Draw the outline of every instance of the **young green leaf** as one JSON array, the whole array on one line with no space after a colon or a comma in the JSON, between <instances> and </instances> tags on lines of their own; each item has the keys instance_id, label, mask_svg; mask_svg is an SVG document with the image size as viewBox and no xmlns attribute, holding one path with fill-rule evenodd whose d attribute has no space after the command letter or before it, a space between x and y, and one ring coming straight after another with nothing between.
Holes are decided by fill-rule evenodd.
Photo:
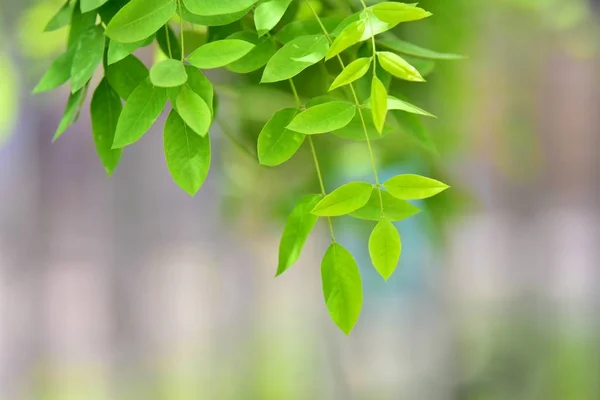
<instances>
[{"instance_id":1,"label":"young green leaf","mask_svg":"<svg viewBox=\"0 0 600 400\"><path fill-rule=\"evenodd\" d=\"M234 13L228 13L217 15L200 15L193 13L185 6L185 1L181 5L181 10L180 14L185 21L198 25L211 26L219 26L228 25L239 20L245 16L250 11L251 7L242 10Z\"/></svg>"},{"instance_id":2,"label":"young green leaf","mask_svg":"<svg viewBox=\"0 0 600 400\"><path fill-rule=\"evenodd\" d=\"M255 44L255 47L247 54L238 60L231 63L226 66L227 69L233 72L241 74L248 73L264 67L271 58L277 51L277 47L272 39L268 37L264 37L259 39L252 32L239 32L229 37L231 39L235 38L245 40Z\"/></svg>"},{"instance_id":3,"label":"young green leaf","mask_svg":"<svg viewBox=\"0 0 600 400\"><path fill-rule=\"evenodd\" d=\"M287 108L276 112L263 128L258 137L257 151L260 164L268 166L277 166L289 160L297 151L305 140L305 135L285 128L294 118L298 112L296 109Z\"/></svg>"},{"instance_id":4,"label":"young green leaf","mask_svg":"<svg viewBox=\"0 0 600 400\"><path fill-rule=\"evenodd\" d=\"M287 219L280 243L279 248L279 261L276 276L279 276L292 266L298 259L309 235L317 221L318 217L314 215L310 212L321 199L321 195L309 195L300 200Z\"/></svg>"},{"instance_id":5,"label":"young green leaf","mask_svg":"<svg viewBox=\"0 0 600 400\"><path fill-rule=\"evenodd\" d=\"M198 69L190 65L186 65L185 68L188 76L188 80L186 84L190 89L201 97L208 106L211 112L211 115L214 115L214 89L212 84L208 78Z\"/></svg>"},{"instance_id":6,"label":"young green leaf","mask_svg":"<svg viewBox=\"0 0 600 400\"><path fill-rule=\"evenodd\" d=\"M203 184L208 174L211 159L210 140L208 135L200 136L194 133L189 126L187 126L176 110L172 110L169 115L165 124L164 133L164 148L167 165L170 172L174 180L178 186L191 196L194 196Z\"/></svg>"},{"instance_id":7,"label":"young green leaf","mask_svg":"<svg viewBox=\"0 0 600 400\"><path fill-rule=\"evenodd\" d=\"M449 186L439 181L429 178L417 175L409 174L399 175L389 179L384 185L391 195L399 199L406 200L410 200L423 199L435 196L449 188Z\"/></svg>"},{"instance_id":8,"label":"young green leaf","mask_svg":"<svg viewBox=\"0 0 600 400\"><path fill-rule=\"evenodd\" d=\"M183 85L187 81L188 77L183 63L180 61L172 59L167 59L154 65L150 71L150 78L153 85L159 87L174 87Z\"/></svg>"},{"instance_id":9,"label":"young green leaf","mask_svg":"<svg viewBox=\"0 0 600 400\"><path fill-rule=\"evenodd\" d=\"M257 6L254 12L254 20L256 29L259 36L263 35L275 27L287 10L292 0L267 0Z\"/></svg>"},{"instance_id":10,"label":"young green leaf","mask_svg":"<svg viewBox=\"0 0 600 400\"><path fill-rule=\"evenodd\" d=\"M69 80L71 73L71 69L75 52L75 47L73 46L55 60L54 61L36 86L33 91L35 93L40 93L54 89L60 86Z\"/></svg>"},{"instance_id":11,"label":"young green leaf","mask_svg":"<svg viewBox=\"0 0 600 400\"><path fill-rule=\"evenodd\" d=\"M93 137L97 153L109 177L118 165L121 155L123 149L112 149L112 146L118 120L122 110L122 104L119 96L110 85L105 77L97 87L93 95L90 108L91 116L91 121Z\"/></svg>"},{"instance_id":12,"label":"young green leaf","mask_svg":"<svg viewBox=\"0 0 600 400\"><path fill-rule=\"evenodd\" d=\"M58 127L53 137L52 142L56 141L76 120L81 106L86 97L87 87L86 87L74 93L71 93L68 99L63 115L61 119Z\"/></svg>"},{"instance_id":13,"label":"young green leaf","mask_svg":"<svg viewBox=\"0 0 600 400\"><path fill-rule=\"evenodd\" d=\"M76 92L88 83L92 77L95 71L102 61L104 53L105 41L104 33L102 27L97 26L83 33L78 41L71 68L71 91Z\"/></svg>"},{"instance_id":14,"label":"young green leaf","mask_svg":"<svg viewBox=\"0 0 600 400\"><path fill-rule=\"evenodd\" d=\"M329 89L329 91L333 90L340 87L353 82L359 79L366 74L369 69L371 64L372 58L368 57L360 58L354 61L347 65L341 73L337 76L332 84Z\"/></svg>"},{"instance_id":15,"label":"young green leaf","mask_svg":"<svg viewBox=\"0 0 600 400\"><path fill-rule=\"evenodd\" d=\"M403 220L418 214L421 210L413 205L406 201L397 199L386 191L381 191L381 199L383 203L383 207L386 218L392 221L398 221ZM376 188L372 193L371 196L365 206L350 214L352 217L365 220L378 221L381 219L381 207L379 195L380 189Z\"/></svg>"},{"instance_id":16,"label":"young green leaf","mask_svg":"<svg viewBox=\"0 0 600 400\"><path fill-rule=\"evenodd\" d=\"M182 52L181 45L177 36L168 23L165 26L157 31L155 36L161 50L167 57L179 60L182 58Z\"/></svg>"},{"instance_id":17,"label":"young green leaf","mask_svg":"<svg viewBox=\"0 0 600 400\"><path fill-rule=\"evenodd\" d=\"M389 73L401 79L414 82L423 82L425 81L417 69L401 57L391 52L378 52L377 54L380 65Z\"/></svg>"},{"instance_id":18,"label":"young green leaf","mask_svg":"<svg viewBox=\"0 0 600 400\"><path fill-rule=\"evenodd\" d=\"M382 2L384 3L379 3L372 7L372 11L379 20L394 25L399 23L419 20L431 16L432 14L420 8L410 4L395 2Z\"/></svg>"},{"instance_id":19,"label":"young green leaf","mask_svg":"<svg viewBox=\"0 0 600 400\"><path fill-rule=\"evenodd\" d=\"M115 90L121 98L127 100L132 92L138 87L141 82L148 78L149 74L147 67L136 57L131 55L126 57L122 60L114 64L107 66L105 74L110 84Z\"/></svg>"},{"instance_id":20,"label":"young green leaf","mask_svg":"<svg viewBox=\"0 0 600 400\"><path fill-rule=\"evenodd\" d=\"M365 182L353 182L344 185L335 190L323 198L313 209L312 213L319 216L339 216L351 213L363 207L369 200L373 191L373 185Z\"/></svg>"},{"instance_id":21,"label":"young green leaf","mask_svg":"<svg viewBox=\"0 0 600 400\"><path fill-rule=\"evenodd\" d=\"M201 96L194 92L187 86L183 86L176 99L176 108L184 122L196 133L201 136L207 136L212 120L211 110Z\"/></svg>"},{"instance_id":22,"label":"young green leaf","mask_svg":"<svg viewBox=\"0 0 600 400\"><path fill-rule=\"evenodd\" d=\"M326 61L337 55L346 49L354 45L363 40L362 37L365 31L366 27L366 20L361 19L348 25L333 42L326 55Z\"/></svg>"},{"instance_id":23,"label":"young green leaf","mask_svg":"<svg viewBox=\"0 0 600 400\"><path fill-rule=\"evenodd\" d=\"M167 23L167 22L175 13L177 6L176 0L130 0L112 19L106 29L106 34L109 38L122 43L128 43L140 41L145 39L156 32Z\"/></svg>"},{"instance_id":24,"label":"young green leaf","mask_svg":"<svg viewBox=\"0 0 600 400\"><path fill-rule=\"evenodd\" d=\"M401 241L399 233L393 224L387 219L383 217L378 223L372 232L369 239L369 252L371 260L375 268L383 278L387 281L394 271L399 261L401 253Z\"/></svg>"},{"instance_id":25,"label":"young green leaf","mask_svg":"<svg viewBox=\"0 0 600 400\"><path fill-rule=\"evenodd\" d=\"M150 128L162 112L166 103L167 98L165 89L153 86L149 78L145 78L131 94L128 99L118 121L114 140L112 148L121 148L131 144L139 140Z\"/></svg>"},{"instance_id":26,"label":"young green leaf","mask_svg":"<svg viewBox=\"0 0 600 400\"><path fill-rule=\"evenodd\" d=\"M352 104L341 101L332 101L311 107L297 115L287 127L288 129L305 134L320 134L330 132L344 127L349 124L356 114L356 107Z\"/></svg>"},{"instance_id":27,"label":"young green leaf","mask_svg":"<svg viewBox=\"0 0 600 400\"><path fill-rule=\"evenodd\" d=\"M151 36L141 41L130 43L122 43L112 40L109 41L107 56L107 65L111 65L122 60L131 54L139 48L147 46L151 44L154 40L154 36Z\"/></svg>"},{"instance_id":28,"label":"young green leaf","mask_svg":"<svg viewBox=\"0 0 600 400\"><path fill-rule=\"evenodd\" d=\"M203 16L211 16L236 13L249 8L259 1L257 0L182 0L188 10L195 14Z\"/></svg>"},{"instance_id":29,"label":"young green leaf","mask_svg":"<svg viewBox=\"0 0 600 400\"><path fill-rule=\"evenodd\" d=\"M328 48L328 43L327 38L323 35L311 35L307 36L302 36L291 41L284 45L268 62L263 73L261 83L267 83L281 81L294 77L305 69L324 58Z\"/></svg>"},{"instance_id":30,"label":"young green leaf","mask_svg":"<svg viewBox=\"0 0 600 400\"><path fill-rule=\"evenodd\" d=\"M80 0L80 4L81 12L84 13L94 10L100 7L108 1L109 0Z\"/></svg>"},{"instance_id":31,"label":"young green leaf","mask_svg":"<svg viewBox=\"0 0 600 400\"><path fill-rule=\"evenodd\" d=\"M191 54L188 59L191 64L202 69L206 69L219 68L238 60L250 52L254 48L254 44L248 42L243 40L235 39L225 39L208 43L200 47Z\"/></svg>"},{"instance_id":32,"label":"young green leaf","mask_svg":"<svg viewBox=\"0 0 600 400\"><path fill-rule=\"evenodd\" d=\"M437 60L457 60L464 59L464 56L457 54L439 52L421 47L412 43L404 41L391 34L386 33L385 35L378 37L376 42L378 46L381 46L397 52L416 57Z\"/></svg>"},{"instance_id":33,"label":"young green leaf","mask_svg":"<svg viewBox=\"0 0 600 400\"><path fill-rule=\"evenodd\" d=\"M356 262L350 252L337 243L333 243L326 252L321 265L321 272L324 297L327 308L332 319L339 328L348 336L358 320L362 307L363 297L361 276Z\"/></svg>"},{"instance_id":34,"label":"young green leaf","mask_svg":"<svg viewBox=\"0 0 600 400\"><path fill-rule=\"evenodd\" d=\"M371 93L371 99L372 115L375 126L379 133L382 133L385 122L387 113L387 92L382 82L375 76L374 76L372 80Z\"/></svg>"},{"instance_id":35,"label":"young green leaf","mask_svg":"<svg viewBox=\"0 0 600 400\"><path fill-rule=\"evenodd\" d=\"M72 19L74 4L69 0L65 2L65 3L46 25L44 32L48 32L60 29L70 24Z\"/></svg>"},{"instance_id":36,"label":"young green leaf","mask_svg":"<svg viewBox=\"0 0 600 400\"><path fill-rule=\"evenodd\" d=\"M393 96L388 95L387 100L387 110L395 110L404 111L412 114L416 114L430 117L437 118L436 116L422 109L417 106L397 98ZM369 108L371 108L371 99L368 99L364 105Z\"/></svg>"}]
</instances>

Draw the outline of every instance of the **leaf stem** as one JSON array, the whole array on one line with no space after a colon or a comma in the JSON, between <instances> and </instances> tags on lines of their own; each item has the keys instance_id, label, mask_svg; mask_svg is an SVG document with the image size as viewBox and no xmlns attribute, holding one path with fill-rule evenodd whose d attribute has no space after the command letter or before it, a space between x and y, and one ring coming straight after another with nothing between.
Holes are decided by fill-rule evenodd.
<instances>
[{"instance_id":1,"label":"leaf stem","mask_svg":"<svg viewBox=\"0 0 600 400\"><path fill-rule=\"evenodd\" d=\"M169 26L167 22L165 25L166 38L168 51L169 58L172 59L172 50L171 48Z\"/></svg>"},{"instance_id":2,"label":"leaf stem","mask_svg":"<svg viewBox=\"0 0 600 400\"><path fill-rule=\"evenodd\" d=\"M177 4L179 13L180 21L180 32L181 52L181 60L183 63L185 54L184 47L184 22L182 14L181 5L181 0L177 0Z\"/></svg>"}]
</instances>

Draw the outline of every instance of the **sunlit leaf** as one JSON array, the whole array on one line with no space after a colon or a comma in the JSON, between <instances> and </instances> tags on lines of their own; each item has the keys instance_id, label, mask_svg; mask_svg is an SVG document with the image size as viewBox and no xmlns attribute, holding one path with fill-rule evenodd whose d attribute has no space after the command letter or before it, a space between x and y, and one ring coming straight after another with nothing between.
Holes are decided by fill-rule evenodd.
<instances>
[{"instance_id":1,"label":"sunlit leaf","mask_svg":"<svg viewBox=\"0 0 600 400\"><path fill-rule=\"evenodd\" d=\"M184 67L184 64L180 61L172 59L168 59L163 61L162 61L152 67L150 71L150 78L153 85L159 87L174 87L183 85L187 81L188 77Z\"/></svg>"},{"instance_id":2,"label":"sunlit leaf","mask_svg":"<svg viewBox=\"0 0 600 400\"><path fill-rule=\"evenodd\" d=\"M312 213L319 216L339 216L351 213L363 207L369 200L373 191L373 185L365 182L353 182L344 185L335 190L323 198L313 209Z\"/></svg>"},{"instance_id":3,"label":"sunlit leaf","mask_svg":"<svg viewBox=\"0 0 600 400\"><path fill-rule=\"evenodd\" d=\"M289 160L299 149L305 139L305 135L285 128L294 118L297 114L299 110L287 108L276 112L270 120L265 125L260 133L258 138L257 151L260 164L268 166L277 166Z\"/></svg>"},{"instance_id":4,"label":"sunlit leaf","mask_svg":"<svg viewBox=\"0 0 600 400\"><path fill-rule=\"evenodd\" d=\"M183 86L176 100L176 108L184 122L196 133L201 136L207 136L212 120L212 115L209 107L202 97L192 90L187 86Z\"/></svg>"},{"instance_id":5,"label":"sunlit leaf","mask_svg":"<svg viewBox=\"0 0 600 400\"><path fill-rule=\"evenodd\" d=\"M386 181L384 185L391 195L399 199L408 200L430 198L444 191L449 188L449 186L439 181L418 175L408 174L398 175Z\"/></svg>"},{"instance_id":6,"label":"sunlit leaf","mask_svg":"<svg viewBox=\"0 0 600 400\"><path fill-rule=\"evenodd\" d=\"M72 19L74 4L70 0L65 2L65 3L57 12L47 24L44 30L46 32L48 32L60 29L70 24Z\"/></svg>"},{"instance_id":7,"label":"sunlit leaf","mask_svg":"<svg viewBox=\"0 0 600 400\"><path fill-rule=\"evenodd\" d=\"M303 36L293 40L286 44L270 59L265 68L261 82L275 82L288 79L294 77L305 69L324 58L328 48L328 43L326 37L322 35L312 35L308 36ZM302 60L303 58L309 56L309 59Z\"/></svg>"},{"instance_id":8,"label":"sunlit leaf","mask_svg":"<svg viewBox=\"0 0 600 400\"><path fill-rule=\"evenodd\" d=\"M374 267L382 277L387 281L396 268L400 258L401 252L401 241L400 236L396 228L387 218L383 218L377 224L371 234L369 240L369 254Z\"/></svg>"},{"instance_id":9,"label":"sunlit leaf","mask_svg":"<svg viewBox=\"0 0 600 400\"><path fill-rule=\"evenodd\" d=\"M375 76L374 76L372 80L371 95L371 101L372 115L375 126L380 133L382 132L385 123L387 112L387 92L382 82Z\"/></svg>"},{"instance_id":10,"label":"sunlit leaf","mask_svg":"<svg viewBox=\"0 0 600 400\"><path fill-rule=\"evenodd\" d=\"M350 214L353 217L360 219L375 221L379 221L381 218L381 201L383 202L383 208L385 213L385 217L391 221L398 221L403 220L418 214L421 210L405 200L398 200L386 191L375 188L365 206ZM381 200L379 196L381 192Z\"/></svg>"},{"instance_id":11,"label":"sunlit leaf","mask_svg":"<svg viewBox=\"0 0 600 400\"><path fill-rule=\"evenodd\" d=\"M191 54L188 59L191 64L202 69L206 69L219 68L238 60L250 52L254 48L254 44L248 42L243 40L235 39L226 39L212 42L211 42L200 47Z\"/></svg>"},{"instance_id":12,"label":"sunlit leaf","mask_svg":"<svg viewBox=\"0 0 600 400\"><path fill-rule=\"evenodd\" d=\"M381 2L372 7L372 11L375 16L382 21L387 23L394 24L419 20L433 15L423 9L411 4L396 2Z\"/></svg>"},{"instance_id":13,"label":"sunlit leaf","mask_svg":"<svg viewBox=\"0 0 600 400\"><path fill-rule=\"evenodd\" d=\"M112 19L106 29L106 35L111 39L125 43L137 42L145 39L159 30L175 13L177 6L176 0L130 0Z\"/></svg>"},{"instance_id":14,"label":"sunlit leaf","mask_svg":"<svg viewBox=\"0 0 600 400\"><path fill-rule=\"evenodd\" d=\"M360 58L347 65L344 69L336 78L330 87L329 91L333 90L337 88L353 82L365 75L368 71L370 67L372 59L368 57Z\"/></svg>"},{"instance_id":15,"label":"sunlit leaf","mask_svg":"<svg viewBox=\"0 0 600 400\"><path fill-rule=\"evenodd\" d=\"M294 119L287 127L288 129L305 134L320 134L330 132L342 128L350 123L356 114L356 108L353 104L341 101L333 101L311 107L297 115Z\"/></svg>"},{"instance_id":16,"label":"sunlit leaf","mask_svg":"<svg viewBox=\"0 0 600 400\"><path fill-rule=\"evenodd\" d=\"M255 26L259 36L263 35L275 27L284 15L292 0L268 0L261 3L255 8L254 15Z\"/></svg>"},{"instance_id":17,"label":"sunlit leaf","mask_svg":"<svg viewBox=\"0 0 600 400\"><path fill-rule=\"evenodd\" d=\"M181 15L185 21L190 22L194 24L208 26L218 26L227 25L239 20L246 15L250 11L250 7L234 13L227 13L219 15L199 15L195 14L188 10L183 2L181 5Z\"/></svg>"},{"instance_id":18,"label":"sunlit leaf","mask_svg":"<svg viewBox=\"0 0 600 400\"><path fill-rule=\"evenodd\" d=\"M111 39L108 46L107 59L107 65L113 64L122 60L131 54L138 49L150 45L153 41L155 36L150 36L150 37L140 41L131 43L122 43L112 40Z\"/></svg>"},{"instance_id":19,"label":"sunlit leaf","mask_svg":"<svg viewBox=\"0 0 600 400\"><path fill-rule=\"evenodd\" d=\"M401 57L391 52L378 52L377 54L380 65L389 73L401 79L416 82L423 82L424 80L417 69Z\"/></svg>"},{"instance_id":20,"label":"sunlit leaf","mask_svg":"<svg viewBox=\"0 0 600 400\"><path fill-rule=\"evenodd\" d=\"M257 0L182 0L188 10L197 15L210 16L216 15L236 13L249 8L259 1Z\"/></svg>"},{"instance_id":21,"label":"sunlit leaf","mask_svg":"<svg viewBox=\"0 0 600 400\"><path fill-rule=\"evenodd\" d=\"M356 44L361 41L366 28L366 24L365 20L361 19L350 24L336 37L328 51L326 55L326 59L329 59L337 55L346 49Z\"/></svg>"},{"instance_id":22,"label":"sunlit leaf","mask_svg":"<svg viewBox=\"0 0 600 400\"><path fill-rule=\"evenodd\" d=\"M83 13L94 10L100 7L108 1L109 0L80 0L80 6L82 13Z\"/></svg>"},{"instance_id":23,"label":"sunlit leaf","mask_svg":"<svg viewBox=\"0 0 600 400\"><path fill-rule=\"evenodd\" d=\"M395 110L404 111L409 113L421 115L430 117L437 118L436 116L424 110L417 106L397 98L393 96L388 95L387 100L387 110ZM371 108L371 102L369 98L364 105L369 108Z\"/></svg>"},{"instance_id":24,"label":"sunlit leaf","mask_svg":"<svg viewBox=\"0 0 600 400\"><path fill-rule=\"evenodd\" d=\"M99 26L97 26L83 33L78 41L71 68L71 88L72 92L76 92L89 82L95 71L102 61L104 53L105 39L103 29Z\"/></svg>"}]
</instances>

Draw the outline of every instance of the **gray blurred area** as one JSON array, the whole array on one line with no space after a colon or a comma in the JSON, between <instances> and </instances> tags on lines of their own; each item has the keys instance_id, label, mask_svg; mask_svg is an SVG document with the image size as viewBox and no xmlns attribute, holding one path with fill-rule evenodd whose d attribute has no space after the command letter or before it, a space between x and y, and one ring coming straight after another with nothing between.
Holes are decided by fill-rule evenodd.
<instances>
[{"instance_id":1,"label":"gray blurred area","mask_svg":"<svg viewBox=\"0 0 600 400\"><path fill-rule=\"evenodd\" d=\"M225 199L232 190L230 176L254 161L232 162L247 157L228 141L218 124L213 127L213 165L207 182L195 198L188 197L171 181L162 152L162 120L137 144L126 149L115 175L107 178L95 155L87 109L67 134L52 145L51 138L68 94L66 90L34 97L28 93L33 83L27 57L11 45L4 48L20 72L19 109L10 137L0 149L0 400L220 399L599 400L600 394L600 95L597 18L589 1L559 8L570 20L557 19L556 10L565 2L502 0L474 5L468 0L421 3L437 16L423 32L423 40L469 56L453 65L440 65L428 85L422 87L439 119L430 125L432 134L450 132L455 143L442 152L441 162L472 199L444 225L444 243L438 246L426 233L421 219L399 223L404 242L403 258L396 274L386 285L371 272L363 234L354 234L345 222L337 226L342 241L357 255L364 278L365 302L359 324L349 338L340 333L330 321L322 299L319 264L328 243L323 225L311 238L297 266L275 280L274 276L282 220L253 218L253 210L233 212ZM6 1L0 1L6 21L24 11ZM248 175L264 181L266 172L256 165ZM468 32L451 30L456 23L470 26ZM327 176L330 186L347 177ZM454 6L466 11L457 23ZM234 118L229 118L232 130L239 129Z\"/></svg>"}]
</instances>

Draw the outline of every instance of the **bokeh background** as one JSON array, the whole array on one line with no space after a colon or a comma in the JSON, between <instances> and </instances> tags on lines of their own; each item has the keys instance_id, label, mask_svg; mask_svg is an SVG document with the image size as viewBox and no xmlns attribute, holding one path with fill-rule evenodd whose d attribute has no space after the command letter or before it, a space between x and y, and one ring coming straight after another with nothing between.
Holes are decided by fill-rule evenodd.
<instances>
[{"instance_id":1,"label":"bokeh background","mask_svg":"<svg viewBox=\"0 0 600 400\"><path fill-rule=\"evenodd\" d=\"M161 124L125 152L115 175L107 179L94 151L87 108L69 132L53 145L50 141L67 99L68 89L33 97L31 90L51 60L62 51L66 30L42 34L45 23L61 5L61 0L0 1L0 364L0 400L392 399L427 400L600 400L600 111L600 2L589 0L422 0L421 6L435 13L433 18L401 28L398 35L439 51L466 54L465 60L437 62L427 85L407 85L408 97L440 117L423 123L439 152L424 151L423 146L392 135L374 145L384 177L410 170L446 180L454 189L423 205L427 212L398 224L405 248L397 273L385 284L370 267L366 245L370 224L341 218L335 227L338 237L358 258L364 282L365 302L359 324L349 338L340 333L330 321L322 299L319 264L329 240L321 225L312 236L298 264L280 278L274 279L279 237L286 213L300 194L317 188L310 154L304 151L285 167L273 170L258 166L254 153L256 134L273 109L291 100L282 87L257 88L252 77L238 78L220 71L211 75L221 96L221 119L213 129L213 166L207 182L196 198L190 198L171 181L162 154ZM370 173L364 144L320 137L318 144L328 189L351 179L368 179ZM139 56L149 64L158 50L147 48ZM301 83L301 94L312 95L309 83Z\"/></svg>"}]
</instances>

